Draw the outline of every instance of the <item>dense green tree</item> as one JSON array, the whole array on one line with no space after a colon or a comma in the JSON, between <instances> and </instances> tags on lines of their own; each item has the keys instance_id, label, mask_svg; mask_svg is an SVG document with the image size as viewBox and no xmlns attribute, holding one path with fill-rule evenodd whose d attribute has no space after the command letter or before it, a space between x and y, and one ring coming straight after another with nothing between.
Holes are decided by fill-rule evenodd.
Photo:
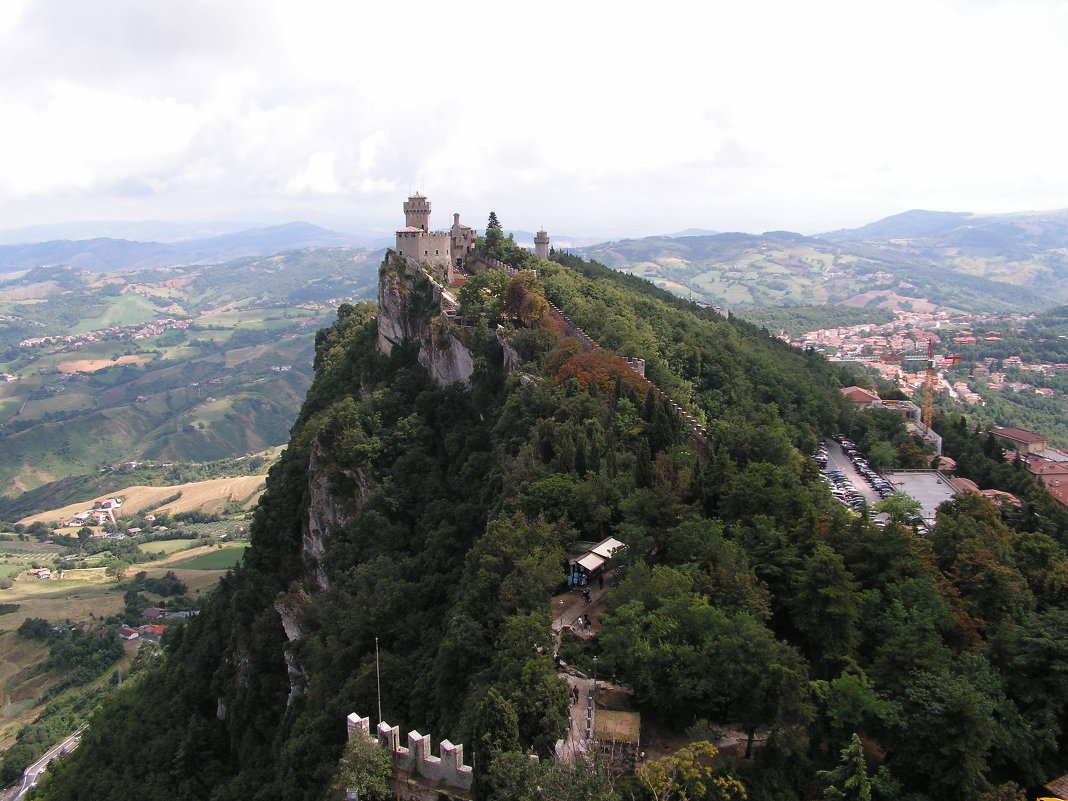
<instances>
[{"instance_id":1,"label":"dense green tree","mask_svg":"<svg viewBox=\"0 0 1068 801\"><path fill-rule=\"evenodd\" d=\"M871 801L872 795L871 783L868 775L865 755L859 736L854 733L849 744L841 751L838 765L832 770L819 772L818 777L825 785L822 796L823 801Z\"/></svg>"},{"instance_id":2,"label":"dense green tree","mask_svg":"<svg viewBox=\"0 0 1068 801\"><path fill-rule=\"evenodd\" d=\"M895 775L901 778L914 790L927 793L934 799L969 799L988 789L988 758L994 739L995 725L991 703L959 673L941 673L922 672L915 674L905 689L901 704L901 717L897 726L889 730L883 741L888 753L888 764Z\"/></svg>"},{"instance_id":3,"label":"dense green tree","mask_svg":"<svg viewBox=\"0 0 1068 801\"><path fill-rule=\"evenodd\" d=\"M473 770L472 797L477 801L496 798L496 793L490 770L494 759L499 755L520 750L518 720L514 707L494 688L490 688L476 709L474 729L476 733L471 753Z\"/></svg>"},{"instance_id":4,"label":"dense green tree","mask_svg":"<svg viewBox=\"0 0 1068 801\"><path fill-rule=\"evenodd\" d=\"M331 787L340 799L349 790L356 790L359 798L374 801L385 801L390 797L389 780L393 773L389 754L372 738L357 734L349 740L343 752L337 774Z\"/></svg>"},{"instance_id":5,"label":"dense green tree","mask_svg":"<svg viewBox=\"0 0 1068 801\"><path fill-rule=\"evenodd\" d=\"M555 743L567 727L567 684L557 676L551 655L554 646L548 613L540 610L528 614L511 616L503 624L494 647L494 660L489 672L493 679L495 688L510 702L516 713L520 743L535 750L544 757L550 756Z\"/></svg>"},{"instance_id":6,"label":"dense green tree","mask_svg":"<svg viewBox=\"0 0 1068 801\"><path fill-rule=\"evenodd\" d=\"M896 718L896 707L892 702L880 696L870 678L858 669L852 669L831 680L814 681L812 685L813 700L816 714L810 727L814 751L826 745L832 753L846 747L850 737L857 732L880 732L884 726L892 724Z\"/></svg>"},{"instance_id":7,"label":"dense green tree","mask_svg":"<svg viewBox=\"0 0 1068 801\"><path fill-rule=\"evenodd\" d=\"M641 785L655 801L746 801L746 792L744 786L730 775L716 769L717 747L706 741L691 743L675 752L659 759L643 762L635 772Z\"/></svg>"},{"instance_id":8,"label":"dense green tree","mask_svg":"<svg viewBox=\"0 0 1068 801\"><path fill-rule=\"evenodd\" d=\"M892 522L906 523L922 511L922 504L904 492L896 492L875 503L874 512L888 515Z\"/></svg>"},{"instance_id":9,"label":"dense green tree","mask_svg":"<svg viewBox=\"0 0 1068 801\"><path fill-rule=\"evenodd\" d=\"M860 613L857 591L859 587L846 567L841 556L824 544L819 544L805 561L796 581L796 589L790 604L792 621L805 638L810 658L828 674L835 674L844 665L850 662L860 639L858 624Z\"/></svg>"},{"instance_id":10,"label":"dense green tree","mask_svg":"<svg viewBox=\"0 0 1068 801\"><path fill-rule=\"evenodd\" d=\"M51 626L47 620L40 618L28 618L24 619L23 623L18 627L17 632L20 636L30 639L46 639L51 632Z\"/></svg>"}]
</instances>

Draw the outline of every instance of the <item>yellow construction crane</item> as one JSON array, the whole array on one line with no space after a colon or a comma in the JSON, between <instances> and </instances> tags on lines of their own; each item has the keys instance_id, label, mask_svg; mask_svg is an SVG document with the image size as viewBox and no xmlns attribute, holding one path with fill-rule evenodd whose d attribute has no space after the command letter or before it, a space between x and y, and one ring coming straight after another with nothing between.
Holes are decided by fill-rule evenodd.
<instances>
[{"instance_id":1,"label":"yellow construction crane","mask_svg":"<svg viewBox=\"0 0 1068 801\"><path fill-rule=\"evenodd\" d=\"M928 352L926 362L926 376L924 384L922 415L922 424L930 430L933 417L934 392L938 369L934 353L934 340L928 338ZM941 356L941 364L950 363L954 365L962 358L958 355Z\"/></svg>"}]
</instances>

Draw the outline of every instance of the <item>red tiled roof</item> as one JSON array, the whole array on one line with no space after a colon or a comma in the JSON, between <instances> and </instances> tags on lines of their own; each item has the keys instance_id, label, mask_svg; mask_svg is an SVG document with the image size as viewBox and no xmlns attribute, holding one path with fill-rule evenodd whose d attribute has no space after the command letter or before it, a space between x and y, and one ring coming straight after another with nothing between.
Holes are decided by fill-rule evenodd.
<instances>
[{"instance_id":1,"label":"red tiled roof","mask_svg":"<svg viewBox=\"0 0 1068 801\"><path fill-rule=\"evenodd\" d=\"M878 394L869 390L856 386L852 386L841 389L842 396L848 400L855 403L868 403L879 400Z\"/></svg>"},{"instance_id":2,"label":"red tiled roof","mask_svg":"<svg viewBox=\"0 0 1068 801\"><path fill-rule=\"evenodd\" d=\"M995 428L993 433L997 436L1001 436L1018 441L1031 444L1045 442L1048 438L1029 431L1011 427L1009 428Z\"/></svg>"},{"instance_id":3,"label":"red tiled roof","mask_svg":"<svg viewBox=\"0 0 1068 801\"><path fill-rule=\"evenodd\" d=\"M1042 458L1032 458L1027 464L1027 468L1029 472L1036 476L1055 475L1068 475L1068 463L1057 462Z\"/></svg>"},{"instance_id":4,"label":"red tiled roof","mask_svg":"<svg viewBox=\"0 0 1068 801\"><path fill-rule=\"evenodd\" d=\"M956 489L961 492L970 492L979 493L979 486L973 481L969 479L961 477L950 479L950 484Z\"/></svg>"},{"instance_id":5,"label":"red tiled roof","mask_svg":"<svg viewBox=\"0 0 1068 801\"><path fill-rule=\"evenodd\" d=\"M1022 503L1018 497L1011 493L1004 491L993 489L988 489L979 491L979 494L987 498L997 504L1008 503L1018 507L1022 506Z\"/></svg>"}]
</instances>

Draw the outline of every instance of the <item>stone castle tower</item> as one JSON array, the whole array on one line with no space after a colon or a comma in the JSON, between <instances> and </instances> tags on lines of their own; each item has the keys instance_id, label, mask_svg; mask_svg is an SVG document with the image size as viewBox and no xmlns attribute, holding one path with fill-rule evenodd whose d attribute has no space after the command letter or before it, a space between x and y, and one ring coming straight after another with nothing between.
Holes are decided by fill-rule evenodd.
<instances>
[{"instance_id":1,"label":"stone castle tower","mask_svg":"<svg viewBox=\"0 0 1068 801\"><path fill-rule=\"evenodd\" d=\"M403 204L405 227L396 231L396 250L398 254L411 258L421 263L425 262L444 271L447 284L452 282L455 270L464 268L469 253L474 247L476 235L474 229L460 223L460 214L453 214L453 224L450 230L431 232L430 227L431 204L426 196L417 193L410 196ZM535 254L538 258L547 259L549 255L549 236L545 230L539 230L534 238Z\"/></svg>"},{"instance_id":2,"label":"stone castle tower","mask_svg":"<svg viewBox=\"0 0 1068 801\"><path fill-rule=\"evenodd\" d=\"M550 241L548 233L544 229L540 229L536 234L534 239L535 251L535 257L542 259L548 259L549 255L549 245Z\"/></svg>"},{"instance_id":3,"label":"stone castle tower","mask_svg":"<svg viewBox=\"0 0 1068 801\"><path fill-rule=\"evenodd\" d=\"M418 193L409 197L403 205L406 226L396 231L396 252L420 262L426 262L445 271L446 282L451 282L455 269L464 267L468 252L473 248L475 240L475 230L459 222L459 214L454 214L453 225L449 231L431 232L430 226L431 202L424 196Z\"/></svg>"},{"instance_id":4,"label":"stone castle tower","mask_svg":"<svg viewBox=\"0 0 1068 801\"><path fill-rule=\"evenodd\" d=\"M406 223L406 228L418 228L425 232L429 232L429 221L431 209L431 205L428 199L420 194L416 194L409 197L403 205Z\"/></svg>"}]
</instances>

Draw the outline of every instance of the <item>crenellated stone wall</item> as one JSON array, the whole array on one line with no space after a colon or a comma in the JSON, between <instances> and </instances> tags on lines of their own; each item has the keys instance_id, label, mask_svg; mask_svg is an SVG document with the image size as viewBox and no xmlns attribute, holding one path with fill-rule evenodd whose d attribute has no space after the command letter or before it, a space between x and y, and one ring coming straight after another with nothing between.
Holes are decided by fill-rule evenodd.
<instances>
[{"instance_id":1,"label":"crenellated stone wall","mask_svg":"<svg viewBox=\"0 0 1068 801\"><path fill-rule=\"evenodd\" d=\"M472 767L463 764L463 745L455 745L445 739L439 745L439 756L432 755L430 735L423 735L414 730L407 734L407 747L401 745L399 728L382 721L373 736L368 718L352 713L347 716L347 730L349 740L358 735L374 739L390 753L394 771L393 791L407 799L437 801L442 794L461 799L469 798L472 779ZM531 761L538 761L537 756L531 755Z\"/></svg>"}]
</instances>

